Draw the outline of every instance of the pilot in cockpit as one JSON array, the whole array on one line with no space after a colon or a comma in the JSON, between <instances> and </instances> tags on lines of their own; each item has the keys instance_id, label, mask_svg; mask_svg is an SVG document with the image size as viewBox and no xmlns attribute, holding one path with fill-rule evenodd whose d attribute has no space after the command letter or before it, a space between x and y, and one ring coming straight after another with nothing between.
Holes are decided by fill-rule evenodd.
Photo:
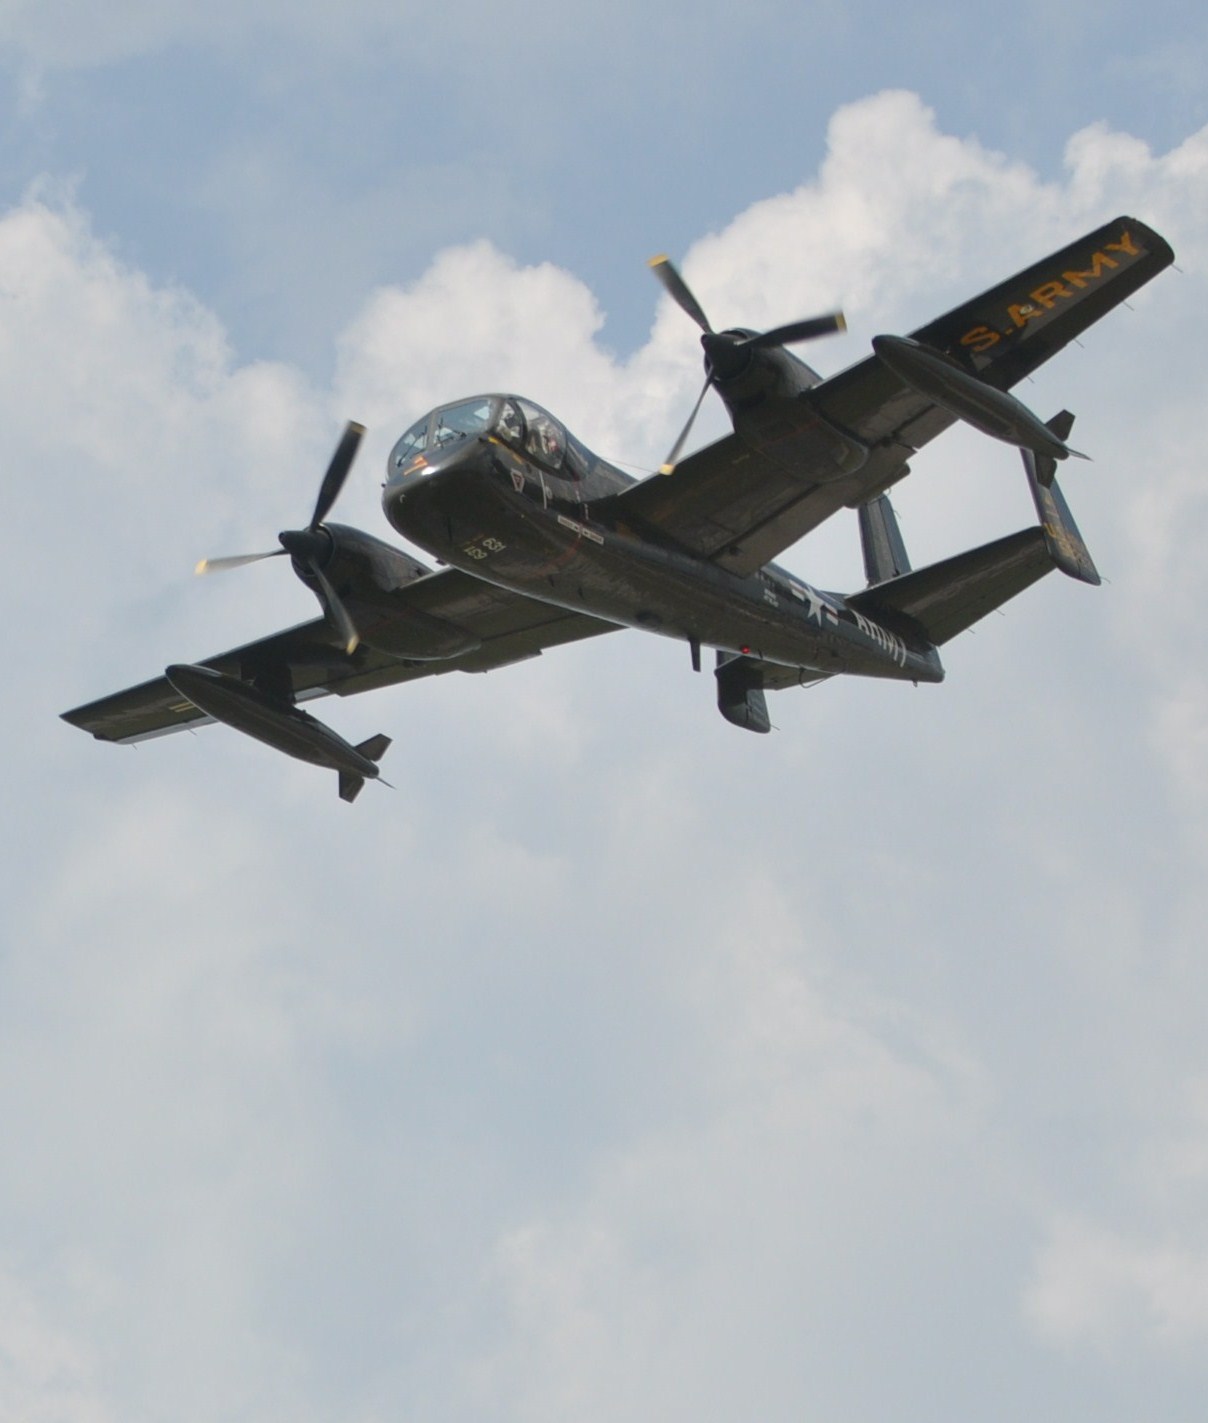
<instances>
[{"instance_id":1,"label":"pilot in cockpit","mask_svg":"<svg viewBox=\"0 0 1208 1423\"><path fill-rule=\"evenodd\" d=\"M545 463L555 467L560 464L562 456L562 447L558 428L551 419L543 414L537 414L529 418L529 425L527 445L529 450Z\"/></svg>"}]
</instances>

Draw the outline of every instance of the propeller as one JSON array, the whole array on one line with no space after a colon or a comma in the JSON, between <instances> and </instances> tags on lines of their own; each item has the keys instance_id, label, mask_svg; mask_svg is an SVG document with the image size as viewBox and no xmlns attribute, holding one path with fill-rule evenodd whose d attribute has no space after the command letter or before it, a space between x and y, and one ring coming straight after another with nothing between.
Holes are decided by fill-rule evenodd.
<instances>
[{"instance_id":1,"label":"propeller","mask_svg":"<svg viewBox=\"0 0 1208 1423\"><path fill-rule=\"evenodd\" d=\"M649 265L656 278L675 302L702 329L701 343L706 353L706 380L684 427L659 471L665 475L673 472L708 391L717 381L740 373L751 351L775 348L846 330L846 320L841 311L789 323L762 333L734 331L716 332L695 296L669 257L661 254L649 260Z\"/></svg>"},{"instance_id":2,"label":"propeller","mask_svg":"<svg viewBox=\"0 0 1208 1423\"><path fill-rule=\"evenodd\" d=\"M280 532L279 537L280 547L271 551L201 560L194 571L199 575L225 571L286 553L315 580L321 593L325 609L335 625L348 654L354 652L359 643L359 635L349 613L320 565L332 551L332 537L322 526L344 485L366 428L358 423L349 420L322 480L310 522L305 529Z\"/></svg>"}]
</instances>

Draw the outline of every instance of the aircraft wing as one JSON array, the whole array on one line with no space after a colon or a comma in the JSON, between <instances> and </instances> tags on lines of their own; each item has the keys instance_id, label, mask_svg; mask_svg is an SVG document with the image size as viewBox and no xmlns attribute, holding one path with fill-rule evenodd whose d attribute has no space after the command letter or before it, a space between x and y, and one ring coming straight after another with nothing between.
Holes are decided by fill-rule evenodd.
<instances>
[{"instance_id":1,"label":"aircraft wing","mask_svg":"<svg viewBox=\"0 0 1208 1423\"><path fill-rule=\"evenodd\" d=\"M781 462L732 434L684 458L670 477L653 476L616 496L615 517L649 535L654 534L741 575L756 571L839 509L859 506L909 473L908 456L953 424L956 417L907 386L874 354L802 394L796 402L800 420L786 419L786 437L823 422L867 446L868 458L855 473L837 476L834 466L816 471ZM915 340L952 356L971 373L998 389L1008 390L1171 263L1175 255L1162 237L1134 218L1120 217L911 334Z\"/></svg>"},{"instance_id":2,"label":"aircraft wing","mask_svg":"<svg viewBox=\"0 0 1208 1423\"><path fill-rule=\"evenodd\" d=\"M345 654L331 625L322 617L204 660L200 664L256 684L292 693L300 702L332 693L343 696L450 671L483 672L539 655L543 649L616 630L614 625L585 615L571 613L493 586L451 567L418 578L393 595L402 606L456 623L482 640L476 651L440 661L410 661L384 655L363 643L351 657ZM187 700L162 676L62 714L65 720L102 740L127 744L205 724L212 720Z\"/></svg>"}]
</instances>

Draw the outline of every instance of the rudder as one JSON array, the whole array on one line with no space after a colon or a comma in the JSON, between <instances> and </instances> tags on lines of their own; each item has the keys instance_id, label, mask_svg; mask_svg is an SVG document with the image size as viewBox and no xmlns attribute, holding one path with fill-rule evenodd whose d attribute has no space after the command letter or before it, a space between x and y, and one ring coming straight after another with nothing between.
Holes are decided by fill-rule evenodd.
<instances>
[{"instance_id":1,"label":"rudder","mask_svg":"<svg viewBox=\"0 0 1208 1423\"><path fill-rule=\"evenodd\" d=\"M911 571L911 564L902 539L896 516L887 494L882 494L859 507L858 516L863 558L867 582L871 586L888 581Z\"/></svg>"},{"instance_id":2,"label":"rudder","mask_svg":"<svg viewBox=\"0 0 1208 1423\"><path fill-rule=\"evenodd\" d=\"M1050 557L1061 572L1096 587L1102 582L1100 576L1055 477L1056 462L1047 456L1037 455L1027 449L1020 449L1030 489ZM1068 438L1075 416L1064 409L1045 424L1063 442Z\"/></svg>"}]
</instances>

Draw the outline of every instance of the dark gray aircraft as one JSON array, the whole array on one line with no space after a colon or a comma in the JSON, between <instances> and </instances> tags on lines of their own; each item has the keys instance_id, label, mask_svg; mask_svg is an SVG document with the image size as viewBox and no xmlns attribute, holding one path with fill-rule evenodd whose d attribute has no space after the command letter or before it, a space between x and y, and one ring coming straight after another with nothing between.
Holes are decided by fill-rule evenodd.
<instances>
[{"instance_id":1,"label":"dark gray aircraft","mask_svg":"<svg viewBox=\"0 0 1208 1423\"><path fill-rule=\"evenodd\" d=\"M734 726L769 731L765 692L848 674L922 683L943 680L938 647L1055 568L1092 585L1100 580L1054 476L1074 420L1066 410L1044 422L1008 391L1174 260L1169 244L1139 221L1122 216L908 336L878 336L871 356L826 380L784 347L843 328L838 313L765 331L716 330L666 257L650 264L666 290L702 331L706 380L691 417L659 474L637 482L592 453L541 407L511 394L486 395L440 407L408 428L390 454L382 505L391 526L442 564L435 571L389 543L326 519L351 466L363 429L350 423L327 471L308 527L281 533L277 550L199 564L199 572L284 554L318 599L323 616L67 712L64 719L103 740L124 744L218 719L289 754L339 772L341 798L352 801L389 743L379 735L355 748L296 704L329 693L345 696L441 672L493 670L561 644L628 627L686 642L697 671L704 646L715 650L718 709ZM911 568L886 491L909 472L909 458L958 419L1020 448L1039 524L917 571ZM842 507L857 509L868 586L848 595L819 591L771 561ZM710 387L726 402L734 432L679 460L696 412Z\"/></svg>"}]
</instances>

